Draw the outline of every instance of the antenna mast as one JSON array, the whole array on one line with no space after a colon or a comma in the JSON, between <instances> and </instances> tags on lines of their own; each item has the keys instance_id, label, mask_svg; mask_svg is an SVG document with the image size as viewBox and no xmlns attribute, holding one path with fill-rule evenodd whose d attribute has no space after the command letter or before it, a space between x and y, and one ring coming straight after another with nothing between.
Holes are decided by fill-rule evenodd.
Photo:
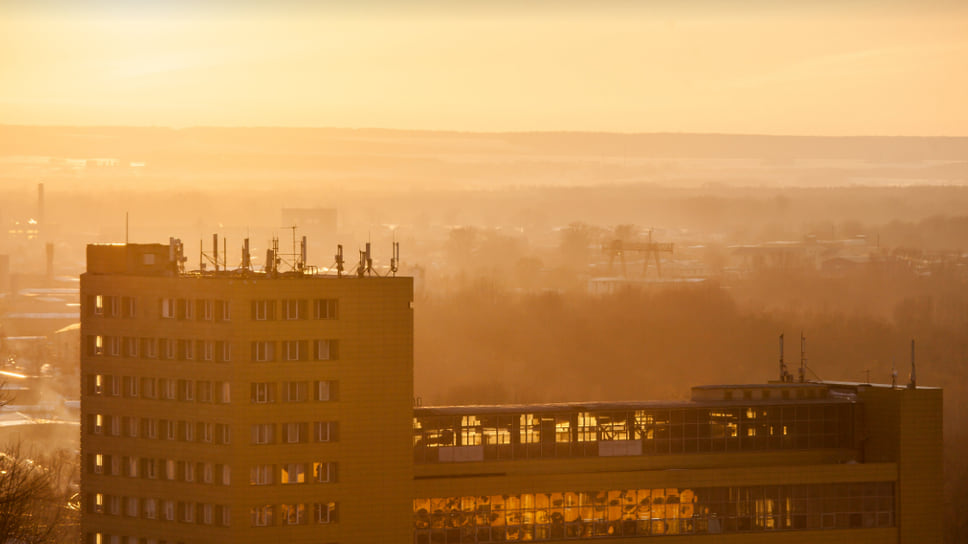
<instances>
[{"instance_id":1,"label":"antenna mast","mask_svg":"<svg viewBox=\"0 0 968 544\"><path fill-rule=\"evenodd\" d=\"M916 389L917 385L916 374L915 347L915 341L913 338L911 341L911 367L910 380L908 386L909 389Z\"/></svg>"},{"instance_id":2,"label":"antenna mast","mask_svg":"<svg viewBox=\"0 0 968 544\"><path fill-rule=\"evenodd\" d=\"M804 335L801 330L801 347L799 375L799 382L804 384L805 380L805 373L806 363L805 346L806 340Z\"/></svg>"}]
</instances>

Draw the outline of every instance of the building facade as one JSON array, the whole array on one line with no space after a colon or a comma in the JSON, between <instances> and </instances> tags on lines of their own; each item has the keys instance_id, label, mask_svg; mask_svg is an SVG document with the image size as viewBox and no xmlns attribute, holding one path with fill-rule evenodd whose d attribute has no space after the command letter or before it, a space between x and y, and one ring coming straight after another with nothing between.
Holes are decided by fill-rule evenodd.
<instances>
[{"instance_id":1,"label":"building facade","mask_svg":"<svg viewBox=\"0 0 968 544\"><path fill-rule=\"evenodd\" d=\"M82 310L82 530L87 543L132 543L291 542L298 543L390 542L411 530L412 455L410 441L412 414L412 284L410 278L328 277L297 273L260 274L249 271L181 273L170 245L89 245L87 272L81 276Z\"/></svg>"},{"instance_id":2,"label":"building facade","mask_svg":"<svg viewBox=\"0 0 968 544\"><path fill-rule=\"evenodd\" d=\"M777 383L694 387L690 401L484 406L413 407L413 331L412 284L410 278L326 277L301 272L268 274L247 271L183 273L170 245L88 246L88 270L82 277L82 529L87 543L130 544L241 542L454 544L516 541L651 542L675 535L675 542L884 543L941 542L942 391L934 388L845 383Z\"/></svg>"}]
</instances>

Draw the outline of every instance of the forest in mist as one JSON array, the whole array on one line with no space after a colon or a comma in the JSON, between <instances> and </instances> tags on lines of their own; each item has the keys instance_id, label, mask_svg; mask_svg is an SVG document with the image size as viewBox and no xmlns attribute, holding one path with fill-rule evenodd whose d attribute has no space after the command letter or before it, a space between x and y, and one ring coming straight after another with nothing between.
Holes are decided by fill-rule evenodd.
<instances>
[{"instance_id":1,"label":"forest in mist","mask_svg":"<svg viewBox=\"0 0 968 544\"><path fill-rule=\"evenodd\" d=\"M226 236L233 259L244 237L252 238L254 256L275 236L290 236L282 208L332 208L340 217L334 231L311 233L309 262L328 267L339 242L350 256L370 240L378 267L388 264L392 240L402 243L401 273L415 277L415 394L424 405L603 400L685 399L694 385L760 382L778 377L778 336L785 333L788 365L799 365L799 334L805 335L809 379L888 383L895 367L900 385L908 383L910 340L917 340L918 384L945 387L946 539L953 543L968 540L968 417L960 402L968 393L968 193L968 138L822 138L710 135L639 135L560 133L489 134L327 129L140 129L0 126L0 255L8 255L12 273L39 273L44 267L44 242L55 244L55 274L72 278L84 270L84 244L95 242L167 242L170 236L185 239L190 268L197 267L197 241ZM626 270L605 249L612 240L641 241L650 238L675 245L672 253L662 255L663 276L639 255L629 255ZM23 235L26 224L42 216L40 235ZM44 184L43 210L38 203L38 184Z\"/></svg>"}]
</instances>

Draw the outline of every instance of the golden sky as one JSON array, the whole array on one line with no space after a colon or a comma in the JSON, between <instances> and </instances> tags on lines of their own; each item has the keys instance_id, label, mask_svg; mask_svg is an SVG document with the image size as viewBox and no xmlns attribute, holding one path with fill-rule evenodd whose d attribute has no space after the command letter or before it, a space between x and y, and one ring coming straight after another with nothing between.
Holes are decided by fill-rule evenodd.
<instances>
[{"instance_id":1,"label":"golden sky","mask_svg":"<svg viewBox=\"0 0 968 544\"><path fill-rule=\"evenodd\" d=\"M797 2L678 0L535 2L492 1L330 2L0 1L0 124L337 126L500 131L555 130L710 132L785 134L968 135L968 1L853 0Z\"/></svg>"}]
</instances>

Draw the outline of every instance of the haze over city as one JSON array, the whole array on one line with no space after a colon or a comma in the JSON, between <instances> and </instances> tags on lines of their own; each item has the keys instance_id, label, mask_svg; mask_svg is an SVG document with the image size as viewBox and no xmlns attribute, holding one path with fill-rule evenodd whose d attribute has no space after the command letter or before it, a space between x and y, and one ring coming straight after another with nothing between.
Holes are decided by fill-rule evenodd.
<instances>
[{"instance_id":1,"label":"haze over city","mask_svg":"<svg viewBox=\"0 0 968 544\"><path fill-rule=\"evenodd\" d=\"M0 542L179 543L230 541L452 543L520 540L649 542L666 535L713 542L727 532L782 542L813 537L831 542L964 542L968 535L968 420L961 406L968 381L968 4L952 0L769 2L672 1L448 2L21 2L0 0L0 457L0 494L30 488L1 509Z\"/></svg>"}]
</instances>

